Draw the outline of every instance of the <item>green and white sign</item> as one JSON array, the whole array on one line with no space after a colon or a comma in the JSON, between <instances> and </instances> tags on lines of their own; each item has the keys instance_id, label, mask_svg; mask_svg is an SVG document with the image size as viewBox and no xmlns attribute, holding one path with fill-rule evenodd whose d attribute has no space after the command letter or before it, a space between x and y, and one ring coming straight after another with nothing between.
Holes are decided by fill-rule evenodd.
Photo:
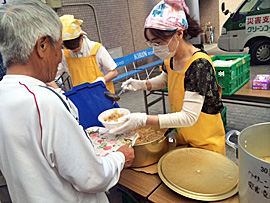
<instances>
[{"instance_id":1,"label":"green and white sign","mask_svg":"<svg viewBox=\"0 0 270 203\"><path fill-rule=\"evenodd\" d=\"M247 16L246 19L246 34L249 34L257 32L265 32L270 33L270 14L264 14L262 15Z\"/></svg>"}]
</instances>

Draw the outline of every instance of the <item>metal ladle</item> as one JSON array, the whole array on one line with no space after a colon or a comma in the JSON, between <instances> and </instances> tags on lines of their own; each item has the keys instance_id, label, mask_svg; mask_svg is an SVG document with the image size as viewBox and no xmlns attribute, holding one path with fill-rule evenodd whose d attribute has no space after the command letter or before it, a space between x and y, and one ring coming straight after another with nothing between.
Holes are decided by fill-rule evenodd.
<instances>
[{"instance_id":1,"label":"metal ladle","mask_svg":"<svg viewBox=\"0 0 270 203\"><path fill-rule=\"evenodd\" d=\"M120 96L124 91L124 89L123 89L118 93L120 94L114 94L110 92L104 92L104 95L109 99L113 101L114 101L113 106L117 100L118 102L120 100Z\"/></svg>"}]
</instances>

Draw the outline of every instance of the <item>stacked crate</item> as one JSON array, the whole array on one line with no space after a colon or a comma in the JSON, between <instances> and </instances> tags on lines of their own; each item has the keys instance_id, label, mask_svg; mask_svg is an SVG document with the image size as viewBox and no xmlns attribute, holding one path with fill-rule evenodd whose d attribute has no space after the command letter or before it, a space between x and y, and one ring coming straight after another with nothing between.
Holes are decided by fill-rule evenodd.
<instances>
[{"instance_id":1,"label":"stacked crate","mask_svg":"<svg viewBox=\"0 0 270 203\"><path fill-rule=\"evenodd\" d=\"M234 93L250 80L250 55L243 54L241 55L216 55L212 57L212 60L214 64L216 73L216 76L218 83L222 88L222 95L230 96ZM225 105L224 108L221 113L222 120L223 120L224 127L226 130L227 124L227 116L226 114L227 108Z\"/></svg>"},{"instance_id":2,"label":"stacked crate","mask_svg":"<svg viewBox=\"0 0 270 203\"><path fill-rule=\"evenodd\" d=\"M227 108L225 105L222 111L221 110L221 115L224 127L225 131L226 130L227 124Z\"/></svg>"},{"instance_id":3,"label":"stacked crate","mask_svg":"<svg viewBox=\"0 0 270 203\"><path fill-rule=\"evenodd\" d=\"M250 55L244 54L240 55L216 55L212 57L212 60L214 64L216 73L217 80L219 84L222 88L222 95L230 96L234 93L250 80ZM214 63L217 62L219 63Z\"/></svg>"}]
</instances>

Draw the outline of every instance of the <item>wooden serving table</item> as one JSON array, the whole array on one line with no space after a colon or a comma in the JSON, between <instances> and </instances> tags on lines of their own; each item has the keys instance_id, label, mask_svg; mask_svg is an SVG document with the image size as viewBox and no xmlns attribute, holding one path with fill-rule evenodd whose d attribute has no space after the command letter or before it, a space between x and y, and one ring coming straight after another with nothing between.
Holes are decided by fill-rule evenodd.
<instances>
[{"instance_id":1,"label":"wooden serving table","mask_svg":"<svg viewBox=\"0 0 270 203\"><path fill-rule=\"evenodd\" d=\"M142 172L138 172L131 169L124 169L121 173L121 178L120 176L119 184L136 193L140 195L145 198L147 198L162 182L158 175L154 174L156 175L147 174Z\"/></svg>"},{"instance_id":2,"label":"wooden serving table","mask_svg":"<svg viewBox=\"0 0 270 203\"><path fill-rule=\"evenodd\" d=\"M162 182L158 175L159 174L148 174L141 172L135 171L131 169L125 169L121 172L121 176L118 184L124 187L128 190L141 196L143 200L139 202L150 202L165 203L163 202L170 203L174 203L178 202L185 203L201 203L203 202L187 198L179 194L178 194L171 190L164 184ZM214 201L217 203L239 203L237 194L232 197L221 201Z\"/></svg>"},{"instance_id":3,"label":"wooden serving table","mask_svg":"<svg viewBox=\"0 0 270 203\"><path fill-rule=\"evenodd\" d=\"M231 96L222 96L223 99L229 99L243 101L253 102L257 102L261 103L270 104L270 90L253 90L252 87L252 80L251 80L248 82Z\"/></svg>"}]
</instances>

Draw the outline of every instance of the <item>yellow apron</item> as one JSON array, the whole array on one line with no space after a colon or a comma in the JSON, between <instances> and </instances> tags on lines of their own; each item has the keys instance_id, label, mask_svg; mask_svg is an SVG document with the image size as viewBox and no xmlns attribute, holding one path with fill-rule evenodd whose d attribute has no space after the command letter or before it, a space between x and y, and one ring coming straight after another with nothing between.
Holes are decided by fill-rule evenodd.
<instances>
[{"instance_id":1,"label":"yellow apron","mask_svg":"<svg viewBox=\"0 0 270 203\"><path fill-rule=\"evenodd\" d=\"M178 145L189 145L193 147L206 149L220 153L225 155L225 131L223 125L222 119L220 113L216 114L208 114L201 112L197 121L193 126L189 127L182 127L177 129L176 137L176 141ZM200 52L198 52L193 55L185 65L181 73L175 71L170 68L170 60L165 60L165 64L167 69L168 75L168 91L170 107L172 113L176 112L180 112L182 108L185 95L184 83L185 73L188 69L192 62L199 58L203 58L208 60L214 68L211 58L207 54ZM221 87L217 84L219 88L219 92L221 96Z\"/></svg>"},{"instance_id":2,"label":"yellow apron","mask_svg":"<svg viewBox=\"0 0 270 203\"><path fill-rule=\"evenodd\" d=\"M95 81L98 77L102 77L104 76L100 70L97 64L96 57L96 53L101 45L100 43L96 43L90 55L91 56L86 57L72 58L68 49L64 49L64 54L67 61L68 66L72 81L74 87L75 86L88 82L91 83ZM115 93L114 88L113 82L111 81L106 83L106 87L110 92Z\"/></svg>"}]
</instances>

